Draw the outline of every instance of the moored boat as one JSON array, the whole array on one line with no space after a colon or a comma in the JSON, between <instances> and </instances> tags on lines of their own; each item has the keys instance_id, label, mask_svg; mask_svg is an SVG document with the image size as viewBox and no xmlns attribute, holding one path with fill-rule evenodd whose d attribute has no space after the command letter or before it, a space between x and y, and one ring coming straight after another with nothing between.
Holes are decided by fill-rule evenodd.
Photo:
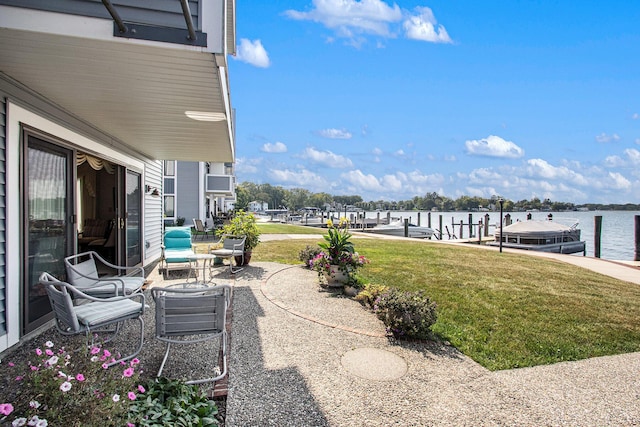
<instances>
[{"instance_id":1,"label":"moored boat","mask_svg":"<svg viewBox=\"0 0 640 427\"><path fill-rule=\"evenodd\" d=\"M388 224L378 225L372 228L364 230L367 232L404 237L405 235L405 230L404 223L400 221L396 221ZM435 231L429 227L417 226L413 224L408 224L408 237L417 238L429 238L433 235Z\"/></svg>"},{"instance_id":2,"label":"moored boat","mask_svg":"<svg viewBox=\"0 0 640 427\"><path fill-rule=\"evenodd\" d=\"M580 229L577 228L577 223L571 226L567 226L553 221L545 221L529 220L516 222L510 225L502 227L502 235L498 226L494 236L495 240L487 244L499 247L501 239L503 247L567 254L577 253L581 252L586 253L586 243L580 240Z\"/></svg>"}]
</instances>

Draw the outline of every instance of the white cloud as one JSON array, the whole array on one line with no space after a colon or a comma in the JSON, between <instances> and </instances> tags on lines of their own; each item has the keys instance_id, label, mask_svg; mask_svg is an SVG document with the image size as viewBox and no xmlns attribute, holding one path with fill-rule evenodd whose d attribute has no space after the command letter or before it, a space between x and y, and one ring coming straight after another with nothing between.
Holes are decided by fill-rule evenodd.
<instances>
[{"instance_id":1,"label":"white cloud","mask_svg":"<svg viewBox=\"0 0 640 427\"><path fill-rule=\"evenodd\" d=\"M359 188L365 191L384 191L384 189L377 178L371 174L366 175L359 170L354 170L341 174L341 179L342 179L358 188Z\"/></svg>"},{"instance_id":2,"label":"white cloud","mask_svg":"<svg viewBox=\"0 0 640 427\"><path fill-rule=\"evenodd\" d=\"M258 172L258 167L261 163L261 159L252 158L254 159L249 159L242 157L237 157L235 165L235 173L242 173L253 174Z\"/></svg>"},{"instance_id":3,"label":"white cloud","mask_svg":"<svg viewBox=\"0 0 640 427\"><path fill-rule=\"evenodd\" d=\"M314 8L308 12L303 12L292 10L285 11L285 15L295 20L309 20L320 23L329 28L336 30L339 36L346 37L352 37L354 33L364 33L385 36L390 36L389 24L400 20L402 14L400 9L395 3L392 8L381 0L313 0Z\"/></svg>"},{"instance_id":4,"label":"white cloud","mask_svg":"<svg viewBox=\"0 0 640 427\"><path fill-rule=\"evenodd\" d=\"M527 161L526 172L531 176L555 180L566 180L578 185L588 185L588 180L582 175L564 166L554 166L542 159L531 159Z\"/></svg>"},{"instance_id":5,"label":"white cloud","mask_svg":"<svg viewBox=\"0 0 640 427\"><path fill-rule=\"evenodd\" d=\"M613 172L609 172L609 177L610 183L609 188L618 189L627 189L631 188L632 183L619 173Z\"/></svg>"},{"instance_id":6,"label":"white cloud","mask_svg":"<svg viewBox=\"0 0 640 427\"><path fill-rule=\"evenodd\" d=\"M507 141L498 136L491 135L486 138L479 140L466 140L465 145L468 154L473 155L493 157L512 158L521 158L524 154L524 150L512 142L511 141Z\"/></svg>"},{"instance_id":7,"label":"white cloud","mask_svg":"<svg viewBox=\"0 0 640 427\"><path fill-rule=\"evenodd\" d=\"M275 142L277 143L266 143L262 146L261 151L269 153L282 153L287 152L287 147L284 143L280 142Z\"/></svg>"},{"instance_id":8,"label":"white cloud","mask_svg":"<svg viewBox=\"0 0 640 427\"><path fill-rule=\"evenodd\" d=\"M350 39L349 44L359 48L366 40L362 35L372 35L387 38L393 38L404 29L405 37L417 40L440 43L450 43L451 40L444 27L440 25L436 28L436 20L431 9L424 7L417 7L414 13L402 9L396 4L390 5L381 0L312 0L313 7L308 11L286 10L285 15L292 19L299 20L307 20L319 23L334 31L337 37ZM378 40L375 45L380 48L385 45ZM333 37L328 39L333 41Z\"/></svg>"},{"instance_id":9,"label":"white cloud","mask_svg":"<svg viewBox=\"0 0 640 427\"><path fill-rule=\"evenodd\" d=\"M379 156L383 154L383 152L380 148L376 147L372 150L373 155Z\"/></svg>"},{"instance_id":10,"label":"white cloud","mask_svg":"<svg viewBox=\"0 0 640 427\"><path fill-rule=\"evenodd\" d=\"M293 171L288 169L273 169L268 171L268 176L275 181L274 184L289 184L310 189L320 189L327 186L326 180L321 176L315 173L305 169L301 169L297 171Z\"/></svg>"},{"instance_id":11,"label":"white cloud","mask_svg":"<svg viewBox=\"0 0 640 427\"><path fill-rule=\"evenodd\" d=\"M597 142L601 143L605 143L616 142L620 140L620 136L615 133L611 135L605 134L607 133L603 133L601 134L596 136L595 138Z\"/></svg>"},{"instance_id":12,"label":"white cloud","mask_svg":"<svg viewBox=\"0 0 640 427\"><path fill-rule=\"evenodd\" d=\"M635 140L635 144L640 145L640 138L636 138Z\"/></svg>"},{"instance_id":13,"label":"white cloud","mask_svg":"<svg viewBox=\"0 0 640 427\"><path fill-rule=\"evenodd\" d=\"M266 68L270 66L270 60L267 52L259 39L252 41L242 37L240 44L237 48L235 59L248 63L257 67Z\"/></svg>"},{"instance_id":14,"label":"white cloud","mask_svg":"<svg viewBox=\"0 0 640 427\"><path fill-rule=\"evenodd\" d=\"M436 43L452 43L452 41L444 27L440 25L436 28L437 21L431 9L427 7L416 7L417 14L406 18L403 25L407 38L412 39Z\"/></svg>"},{"instance_id":15,"label":"white cloud","mask_svg":"<svg viewBox=\"0 0 640 427\"><path fill-rule=\"evenodd\" d=\"M622 152L625 154L625 158L615 155L607 156L604 161L605 166L610 167L619 167L636 166L640 166L640 151L631 147L630 149L626 149Z\"/></svg>"},{"instance_id":16,"label":"white cloud","mask_svg":"<svg viewBox=\"0 0 640 427\"><path fill-rule=\"evenodd\" d=\"M325 129L318 131L319 135L325 138L334 139L351 139L353 134L343 129L342 130L333 128L328 128L330 129Z\"/></svg>"},{"instance_id":17,"label":"white cloud","mask_svg":"<svg viewBox=\"0 0 640 427\"><path fill-rule=\"evenodd\" d=\"M323 165L332 168L350 168L354 166L351 160L341 155L336 154L330 151L320 151L313 148L309 147L302 153L300 157L304 159L308 159L317 164Z\"/></svg>"},{"instance_id":18,"label":"white cloud","mask_svg":"<svg viewBox=\"0 0 640 427\"><path fill-rule=\"evenodd\" d=\"M640 119L640 115L639 113L635 113L632 115L632 119L635 120L636 120Z\"/></svg>"},{"instance_id":19,"label":"white cloud","mask_svg":"<svg viewBox=\"0 0 640 427\"><path fill-rule=\"evenodd\" d=\"M640 151L636 149L631 148L624 150L624 152L628 158L630 163L635 166L640 166Z\"/></svg>"},{"instance_id":20,"label":"white cloud","mask_svg":"<svg viewBox=\"0 0 640 427\"><path fill-rule=\"evenodd\" d=\"M359 194L372 193L370 192L383 193L386 195L394 194L396 200L400 200L402 197L411 198L417 195L423 195L444 183L445 179L442 175L436 174L426 175L417 170L407 173L398 171L392 174L388 174L378 177L372 174L366 174L359 170L353 170L340 175L341 180L349 185L349 189Z\"/></svg>"},{"instance_id":21,"label":"white cloud","mask_svg":"<svg viewBox=\"0 0 640 427\"><path fill-rule=\"evenodd\" d=\"M620 156L614 155L610 155L612 156L607 156L604 161L605 166L610 167L620 167L624 166L624 161Z\"/></svg>"}]
</instances>

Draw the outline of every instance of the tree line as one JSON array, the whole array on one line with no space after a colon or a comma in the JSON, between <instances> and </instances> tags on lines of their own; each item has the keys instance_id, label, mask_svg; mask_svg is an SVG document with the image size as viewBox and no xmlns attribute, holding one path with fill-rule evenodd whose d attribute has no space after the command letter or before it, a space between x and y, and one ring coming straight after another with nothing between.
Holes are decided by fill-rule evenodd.
<instances>
[{"instance_id":1,"label":"tree line","mask_svg":"<svg viewBox=\"0 0 640 427\"><path fill-rule=\"evenodd\" d=\"M270 209L285 209L294 212L306 207L315 207L323 210L328 206L334 210L342 210L346 206L353 206L367 211L382 210L389 210L408 211L415 210L428 211L432 210L443 211L475 211L484 209L499 210L499 200L503 199L503 210L508 211L529 211L533 210L548 211L570 211L579 209L598 210L640 210L640 204L598 204L590 203L577 205L569 202L552 201L548 199L542 200L536 197L530 200L523 200L513 201L499 195L494 195L489 198L473 196L462 196L456 199L442 196L435 192L427 193L423 196L416 196L409 200L393 201L380 200L376 201L364 201L360 195L331 195L325 192L314 193L302 188L287 189L269 184L257 184L249 182L242 182L237 187L235 208L247 210L251 202L267 203Z\"/></svg>"}]
</instances>

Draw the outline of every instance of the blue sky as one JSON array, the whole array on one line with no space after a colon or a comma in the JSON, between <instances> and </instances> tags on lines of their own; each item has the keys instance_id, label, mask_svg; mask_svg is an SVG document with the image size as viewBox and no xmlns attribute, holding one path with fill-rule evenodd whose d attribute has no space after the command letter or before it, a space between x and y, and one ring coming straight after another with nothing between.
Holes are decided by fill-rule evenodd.
<instances>
[{"instance_id":1,"label":"blue sky","mask_svg":"<svg viewBox=\"0 0 640 427\"><path fill-rule=\"evenodd\" d=\"M237 1L237 55L230 60L231 95L236 114L237 179L339 195L360 195L366 200L404 200L434 192L455 199L462 195L488 197L497 195L513 200L537 198L580 203L640 203L640 2L552 1L397 1L367 0Z\"/></svg>"}]
</instances>

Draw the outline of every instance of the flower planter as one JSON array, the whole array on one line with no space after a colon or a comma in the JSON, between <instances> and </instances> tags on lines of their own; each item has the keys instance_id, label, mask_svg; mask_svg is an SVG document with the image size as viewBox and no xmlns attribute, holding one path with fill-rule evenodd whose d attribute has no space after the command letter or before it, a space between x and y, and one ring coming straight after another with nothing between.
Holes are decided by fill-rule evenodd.
<instances>
[{"instance_id":1,"label":"flower planter","mask_svg":"<svg viewBox=\"0 0 640 427\"><path fill-rule=\"evenodd\" d=\"M346 283L347 283L349 279L349 275L339 269L338 265L330 265L330 274L325 273L326 280L329 287L342 287Z\"/></svg>"},{"instance_id":2,"label":"flower planter","mask_svg":"<svg viewBox=\"0 0 640 427\"><path fill-rule=\"evenodd\" d=\"M235 256L234 258L237 266L244 266L248 265L251 259L252 253L252 252L245 251L244 253L244 257L240 256Z\"/></svg>"}]
</instances>

